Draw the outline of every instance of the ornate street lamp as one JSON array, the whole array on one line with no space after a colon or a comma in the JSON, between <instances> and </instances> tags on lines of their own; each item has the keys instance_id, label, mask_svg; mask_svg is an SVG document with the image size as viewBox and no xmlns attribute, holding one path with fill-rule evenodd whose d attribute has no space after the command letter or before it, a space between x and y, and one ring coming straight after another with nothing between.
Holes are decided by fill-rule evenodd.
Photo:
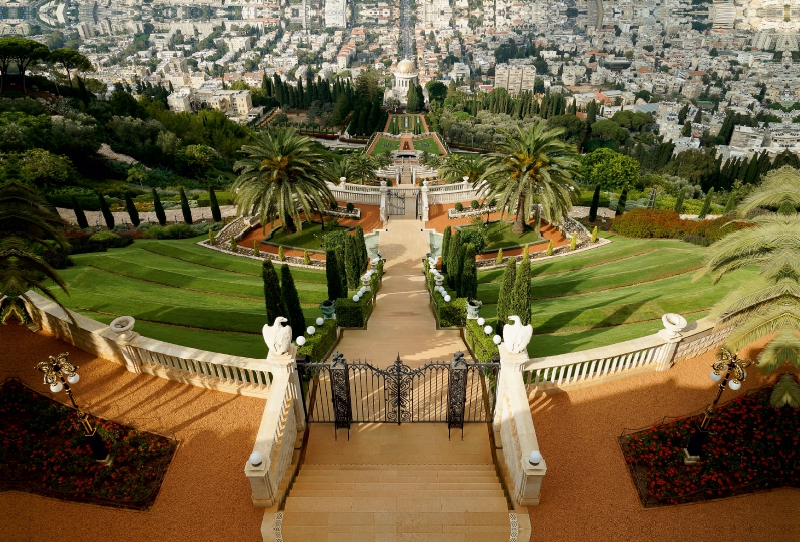
<instances>
[{"instance_id":1,"label":"ornate street lamp","mask_svg":"<svg viewBox=\"0 0 800 542\"><path fill-rule=\"evenodd\" d=\"M96 460L108 463L109 455L108 449L93 427L86 413L81 410L74 398L70 384L76 384L80 378L77 372L78 367L67 361L68 352L62 352L57 357L49 356L49 361L44 361L37 364L36 369L44 373L44 384L49 385L52 392L57 393L64 390L67 394L76 410L77 416L92 451L93 456Z\"/></svg>"},{"instance_id":2,"label":"ornate street lamp","mask_svg":"<svg viewBox=\"0 0 800 542\"><path fill-rule=\"evenodd\" d=\"M706 409L703 420L700 425L697 432L693 433L687 446L684 450L684 463L689 466L699 461L703 446L708 439L709 432L708 427L715 416L714 411L727 384L732 391L740 390L742 382L747 378L746 368L754 362L748 359L739 359L737 354L723 347L719 351L717 360L712 365L712 370L709 376L713 382L720 382L716 396L712 403Z\"/></svg>"}]
</instances>

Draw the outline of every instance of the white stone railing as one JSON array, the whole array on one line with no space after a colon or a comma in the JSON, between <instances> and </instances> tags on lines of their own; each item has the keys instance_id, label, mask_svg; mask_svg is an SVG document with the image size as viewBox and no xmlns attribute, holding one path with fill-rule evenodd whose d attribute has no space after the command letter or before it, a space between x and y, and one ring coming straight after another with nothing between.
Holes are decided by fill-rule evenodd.
<instances>
[{"instance_id":1,"label":"white stone railing","mask_svg":"<svg viewBox=\"0 0 800 542\"><path fill-rule=\"evenodd\" d=\"M528 360L522 367L522 378L529 395L542 391L567 388L582 385L600 383L606 380L653 370L658 371L667 370L679 361L697 356L718 346L730 332L730 328L717 329L711 319L702 319L686 326L676 337L672 337L664 330L652 335L598 348L577 352Z\"/></svg>"},{"instance_id":2,"label":"white stone railing","mask_svg":"<svg viewBox=\"0 0 800 542\"><path fill-rule=\"evenodd\" d=\"M129 372L149 374L170 380L225 392L257 397L266 397L270 389L270 376L265 360L234 356L191 348L143 337L132 331L134 320L129 317L119 318L110 326L71 311L74 323L58 305L30 290L27 294L32 303L26 303L26 307L34 322L44 331L93 355L124 366Z\"/></svg>"},{"instance_id":3,"label":"white stone railing","mask_svg":"<svg viewBox=\"0 0 800 542\"><path fill-rule=\"evenodd\" d=\"M296 347L291 345L288 352L282 355L269 354L267 360L273 380L250 458L245 464L244 471L251 487L253 505L261 507L269 507L276 503L286 491L288 484L281 484L288 472L294 450L302 445L298 436L304 431L305 425L300 384L295 363Z\"/></svg>"},{"instance_id":4,"label":"white stone railing","mask_svg":"<svg viewBox=\"0 0 800 542\"><path fill-rule=\"evenodd\" d=\"M430 186L429 199L430 205L445 204L449 203L464 202L468 203L479 198L479 187L474 187L468 182L462 182L446 185Z\"/></svg>"},{"instance_id":5,"label":"white stone railing","mask_svg":"<svg viewBox=\"0 0 800 542\"><path fill-rule=\"evenodd\" d=\"M371 205L380 205L381 199L381 194L378 186L374 188L378 188L378 190L372 191L365 191L348 189L332 188L331 191L337 202L348 202Z\"/></svg>"}]
</instances>

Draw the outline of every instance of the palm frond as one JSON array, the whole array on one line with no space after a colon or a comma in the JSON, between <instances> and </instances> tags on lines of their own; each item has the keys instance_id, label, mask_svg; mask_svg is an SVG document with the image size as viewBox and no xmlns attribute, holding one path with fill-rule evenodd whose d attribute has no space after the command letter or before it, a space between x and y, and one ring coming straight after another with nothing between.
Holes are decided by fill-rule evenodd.
<instances>
[{"instance_id":1,"label":"palm frond","mask_svg":"<svg viewBox=\"0 0 800 542\"><path fill-rule=\"evenodd\" d=\"M788 166L784 166L767 174L758 189L742 201L737 208L737 212L742 216L759 207L778 207L787 203L796 208L800 206L800 172Z\"/></svg>"},{"instance_id":2,"label":"palm frond","mask_svg":"<svg viewBox=\"0 0 800 542\"><path fill-rule=\"evenodd\" d=\"M767 308L763 313L753 314L734 329L725 342L733 350L738 350L760 339L765 336L783 329L800 329L800 308L796 305L776 305Z\"/></svg>"},{"instance_id":3,"label":"palm frond","mask_svg":"<svg viewBox=\"0 0 800 542\"><path fill-rule=\"evenodd\" d=\"M796 409L800 408L800 384L791 374L784 374L774 386L770 399L770 404L775 407L790 406Z\"/></svg>"},{"instance_id":4,"label":"palm frond","mask_svg":"<svg viewBox=\"0 0 800 542\"><path fill-rule=\"evenodd\" d=\"M792 280L783 280L776 282L765 280L762 276L747 282L730 292L713 306L709 314L710 317L728 320L741 314L759 311L763 306L777 302L786 303L789 299L793 299L800 304L800 284Z\"/></svg>"},{"instance_id":5,"label":"palm frond","mask_svg":"<svg viewBox=\"0 0 800 542\"><path fill-rule=\"evenodd\" d=\"M784 329L773 339L768 343L759 355L757 362L757 366L766 373L772 372L779 366L786 362L790 363L800 370L800 338L795 330Z\"/></svg>"}]
</instances>

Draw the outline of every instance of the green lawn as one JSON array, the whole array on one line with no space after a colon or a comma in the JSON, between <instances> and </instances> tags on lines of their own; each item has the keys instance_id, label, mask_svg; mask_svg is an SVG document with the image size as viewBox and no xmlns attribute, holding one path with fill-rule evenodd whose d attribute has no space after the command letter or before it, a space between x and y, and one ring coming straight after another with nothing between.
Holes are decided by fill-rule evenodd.
<instances>
[{"instance_id":1,"label":"green lawn","mask_svg":"<svg viewBox=\"0 0 800 542\"><path fill-rule=\"evenodd\" d=\"M383 137L379 137L372 151L373 154L380 154L386 152L394 151L399 149L400 144L399 140L395 140L389 139Z\"/></svg>"},{"instance_id":2,"label":"green lawn","mask_svg":"<svg viewBox=\"0 0 800 542\"><path fill-rule=\"evenodd\" d=\"M693 321L705 316L709 308L728 291L755 276L756 269L741 270L713 285L708 277L693 281L694 271L701 266L707 249L675 240L639 240L627 239L614 234L600 234L614 241L609 245L578 255L532 264L532 323L535 335L528 348L529 355L536 357L571 352L608 345L653 333L662 328L660 318L666 312L676 312ZM478 297L485 303L481 315L488 319L496 317L496 303L502 279L502 269L480 272Z\"/></svg>"},{"instance_id":3,"label":"green lawn","mask_svg":"<svg viewBox=\"0 0 800 542\"><path fill-rule=\"evenodd\" d=\"M522 236L512 233L511 229L514 223L503 220L490 222L486 232L486 236L487 242L484 251L498 250L499 248L514 247L521 245L538 243L542 241L542 237L532 228L527 229ZM473 227L467 227L460 230L471 229ZM465 202L465 209L469 204L469 202Z\"/></svg>"},{"instance_id":4,"label":"green lawn","mask_svg":"<svg viewBox=\"0 0 800 542\"><path fill-rule=\"evenodd\" d=\"M215 252L196 245L197 239L175 241L138 240L131 246L102 253L73 255L75 266L60 273L67 283L70 295L58 297L66 306L87 316L106 323L121 315L130 315L137 319L135 330L145 336L173 343L217 352L250 357L264 357L266 350L260 331L266 321L260 262ZM325 271L292 268L292 272L308 324L321 315L318 305L327 298Z\"/></svg>"},{"instance_id":5,"label":"green lawn","mask_svg":"<svg viewBox=\"0 0 800 542\"><path fill-rule=\"evenodd\" d=\"M290 235L286 235L282 228L278 229L267 242L272 244L290 247L320 251L324 250L322 242L325 234L334 230L341 230L346 231L348 228L340 226L333 228L329 226L325 226L324 232L321 224L315 222L304 225L302 230Z\"/></svg>"},{"instance_id":6,"label":"green lawn","mask_svg":"<svg viewBox=\"0 0 800 542\"><path fill-rule=\"evenodd\" d=\"M433 154L441 154L441 150L435 138L433 137L429 137L413 141L414 149L417 150L426 151Z\"/></svg>"}]
</instances>

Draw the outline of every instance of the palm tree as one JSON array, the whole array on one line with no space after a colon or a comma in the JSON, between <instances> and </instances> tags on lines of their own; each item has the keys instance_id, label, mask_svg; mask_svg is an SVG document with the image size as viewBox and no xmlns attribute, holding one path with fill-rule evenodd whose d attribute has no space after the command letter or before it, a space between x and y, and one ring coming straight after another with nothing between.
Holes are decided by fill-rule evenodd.
<instances>
[{"instance_id":1,"label":"palm tree","mask_svg":"<svg viewBox=\"0 0 800 542\"><path fill-rule=\"evenodd\" d=\"M754 264L760 268L758 277L734 290L714 306L710 316L718 318L718 327L735 325L725 344L730 350L737 350L767 335L774 335L758 357L757 366L768 374L786 361L800 369L800 241L800 215L796 212L800 205L800 171L786 166L768 173L761 186L740 204L736 212L743 217L756 208L771 207L778 211L751 219L755 226L732 233L713 245L705 267L698 275L710 274L714 283L730 272ZM789 397L800 397L800 387L794 382L797 392ZM800 407L800 402L792 400L793 407Z\"/></svg>"},{"instance_id":2,"label":"palm tree","mask_svg":"<svg viewBox=\"0 0 800 542\"><path fill-rule=\"evenodd\" d=\"M468 177L468 182L475 184L480 180L486 171L486 166L482 157L478 155L468 156L451 154L441 161L438 170L440 179L446 183L451 183L462 182L464 177Z\"/></svg>"},{"instance_id":3,"label":"palm tree","mask_svg":"<svg viewBox=\"0 0 800 542\"><path fill-rule=\"evenodd\" d=\"M311 138L298 135L294 129L274 129L259 134L252 145L243 145L240 152L247 156L234 164L234 169L239 175L232 187L239 213L258 213L264 227L278 219L286 232L290 234L302 229L301 211L305 213L305 219L309 221L312 213L320 214L334 198L325 181L336 182L326 158L316 149Z\"/></svg>"},{"instance_id":4,"label":"palm tree","mask_svg":"<svg viewBox=\"0 0 800 542\"><path fill-rule=\"evenodd\" d=\"M348 158L344 157L338 161L334 160L330 167L331 167L332 175L336 178L336 182L343 177L348 180L352 179L354 175L354 170L351 161L346 159Z\"/></svg>"},{"instance_id":5,"label":"palm tree","mask_svg":"<svg viewBox=\"0 0 800 542\"><path fill-rule=\"evenodd\" d=\"M534 202L540 203L546 220L551 223L561 223L572 206L572 194L578 190L572 180L579 164L574 145L562 141L559 137L563 132L563 128L547 129L546 122L541 121L524 129L517 127L517 133L502 130L503 142L498 145L499 152L491 153L484 158L486 170L481 178L487 182L480 186L480 194L485 199L496 199L504 213L516 212L516 218L511 231L520 235L524 233L527 220Z\"/></svg>"},{"instance_id":6,"label":"palm tree","mask_svg":"<svg viewBox=\"0 0 800 542\"><path fill-rule=\"evenodd\" d=\"M392 158L389 152L387 151L371 156L373 160L378 169L383 169L390 166L394 163Z\"/></svg>"},{"instance_id":7,"label":"palm tree","mask_svg":"<svg viewBox=\"0 0 800 542\"><path fill-rule=\"evenodd\" d=\"M67 286L55 270L36 253L53 252L57 250L67 251L71 248L60 230L65 223L50 204L35 191L15 180L0 184L0 297L7 296L4 306L0 311L5 317L12 313L19 315L25 314L24 308L20 300L30 301L25 293L34 288L59 305L72 320L72 316L56 298L54 294L45 284L45 280L51 280L67 294Z\"/></svg>"},{"instance_id":8,"label":"palm tree","mask_svg":"<svg viewBox=\"0 0 800 542\"><path fill-rule=\"evenodd\" d=\"M352 175L351 182L358 184L365 184L374 182L378 179L376 173L378 169L377 164L369 155L364 152L360 152L348 156L346 160L350 162L350 166L352 170Z\"/></svg>"}]
</instances>

